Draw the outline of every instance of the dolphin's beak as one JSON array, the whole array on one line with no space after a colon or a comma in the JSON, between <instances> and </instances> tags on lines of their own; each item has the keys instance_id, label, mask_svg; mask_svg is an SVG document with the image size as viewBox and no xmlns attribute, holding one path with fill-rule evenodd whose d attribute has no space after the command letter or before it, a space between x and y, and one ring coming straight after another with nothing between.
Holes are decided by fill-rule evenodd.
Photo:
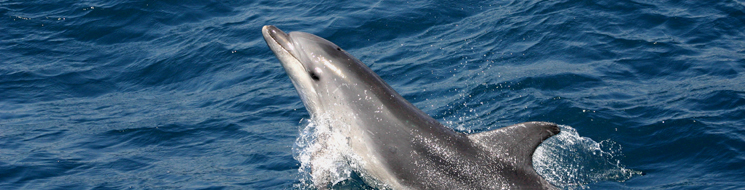
<instances>
[{"instance_id":1,"label":"dolphin's beak","mask_svg":"<svg viewBox=\"0 0 745 190\"><path fill-rule=\"evenodd\" d=\"M284 32L276 27L271 25L262 26L262 34L266 42L269 47L279 60L296 89L306 108L312 116L315 112L316 105L315 100L316 93L311 78L308 74L308 71L302 62L298 59L296 54L301 53L295 47L289 34ZM313 96L313 98L309 98L309 96Z\"/></svg>"},{"instance_id":2,"label":"dolphin's beak","mask_svg":"<svg viewBox=\"0 0 745 190\"><path fill-rule=\"evenodd\" d=\"M283 49L288 53L289 53L295 57L296 57L293 53L294 46L293 46L291 41L289 35L276 27L272 25L265 25L267 26L263 26L262 31L264 37L267 42L271 41L277 43Z\"/></svg>"}]
</instances>

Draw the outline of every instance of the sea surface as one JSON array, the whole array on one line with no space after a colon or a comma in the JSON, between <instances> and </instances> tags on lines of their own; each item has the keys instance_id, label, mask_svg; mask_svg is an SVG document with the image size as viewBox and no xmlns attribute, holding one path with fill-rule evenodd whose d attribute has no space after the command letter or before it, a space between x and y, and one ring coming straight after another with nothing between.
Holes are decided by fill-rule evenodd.
<instances>
[{"instance_id":1,"label":"sea surface","mask_svg":"<svg viewBox=\"0 0 745 190\"><path fill-rule=\"evenodd\" d=\"M283 30L310 32L338 44L371 68L409 101L453 130L473 134L527 121L548 121L560 124L563 133L546 141L533 156L537 171L556 186L566 189L745 189L745 3L741 0L654 1L639 0L410 1L188 1L164 0L65 1L57 0L35 1L0 0L0 189L314 189L308 170L309 138L313 139L314 125L281 65L261 37L261 26L272 24ZM327 167L341 172L330 177L334 188L365 189L373 188L340 159Z\"/></svg>"}]
</instances>

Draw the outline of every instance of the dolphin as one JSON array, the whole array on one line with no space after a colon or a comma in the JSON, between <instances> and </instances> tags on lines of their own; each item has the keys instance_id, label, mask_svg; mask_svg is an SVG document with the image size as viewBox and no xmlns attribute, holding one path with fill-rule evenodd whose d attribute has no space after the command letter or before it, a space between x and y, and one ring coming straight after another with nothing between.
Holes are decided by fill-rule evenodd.
<instances>
[{"instance_id":1,"label":"dolphin","mask_svg":"<svg viewBox=\"0 0 745 190\"><path fill-rule=\"evenodd\" d=\"M327 126L346 137L346 143L362 163L356 170L380 186L387 189L557 189L535 171L532 165L532 154L542 141L560 132L556 124L547 122L527 122L480 133L471 134L459 133L441 124L406 100L363 63L332 42L312 34L301 32L286 33L274 26L268 25L262 28L263 37L287 73L312 119L326 122Z\"/></svg>"}]
</instances>

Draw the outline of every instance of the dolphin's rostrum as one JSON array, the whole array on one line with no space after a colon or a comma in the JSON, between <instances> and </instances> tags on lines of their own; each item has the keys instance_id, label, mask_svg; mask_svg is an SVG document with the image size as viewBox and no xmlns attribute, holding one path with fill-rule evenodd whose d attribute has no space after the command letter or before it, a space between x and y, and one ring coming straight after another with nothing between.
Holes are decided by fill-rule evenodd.
<instances>
[{"instance_id":1,"label":"dolphin's rostrum","mask_svg":"<svg viewBox=\"0 0 745 190\"><path fill-rule=\"evenodd\" d=\"M532 166L532 155L538 145L544 140L560 132L556 124L545 122L526 122L490 131L470 135L453 131L426 114L404 99L367 66L333 43L312 34L301 32L286 33L274 26L263 26L262 32L267 44L281 62L313 120L322 120L331 128L347 137L347 143L356 156L363 161L358 171L378 182L385 188L400 189L556 189L537 173Z\"/></svg>"}]
</instances>

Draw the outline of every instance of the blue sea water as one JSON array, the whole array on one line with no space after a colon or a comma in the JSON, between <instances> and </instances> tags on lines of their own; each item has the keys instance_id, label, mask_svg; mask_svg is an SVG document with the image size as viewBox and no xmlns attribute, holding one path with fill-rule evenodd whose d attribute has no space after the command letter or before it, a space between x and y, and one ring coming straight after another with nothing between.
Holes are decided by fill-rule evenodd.
<instances>
[{"instance_id":1,"label":"blue sea water","mask_svg":"<svg viewBox=\"0 0 745 190\"><path fill-rule=\"evenodd\" d=\"M351 1L329 2L297 1L152 1L148 0L84 1L0 1L0 189L289 189L311 187L305 179L303 139L313 125L291 82L261 36L260 27L271 23L286 31L302 31L316 34L339 45L368 65L405 98L455 131L475 133L527 121L551 121L562 125L564 137L551 139L542 145L536 169L557 186L568 189L745 189L745 3L740 0L698 1L594 0L460 1ZM340 188L370 188L353 174L341 178Z\"/></svg>"}]
</instances>

